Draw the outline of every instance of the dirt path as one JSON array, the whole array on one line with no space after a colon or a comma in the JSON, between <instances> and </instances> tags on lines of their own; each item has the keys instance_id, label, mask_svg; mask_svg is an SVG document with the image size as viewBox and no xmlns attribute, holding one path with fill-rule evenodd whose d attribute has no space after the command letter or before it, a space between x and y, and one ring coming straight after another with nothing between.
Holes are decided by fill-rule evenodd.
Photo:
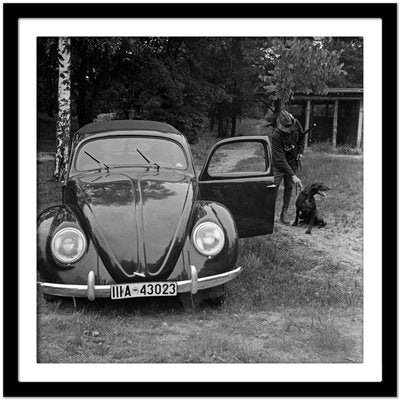
<instances>
[{"instance_id":1,"label":"dirt path","mask_svg":"<svg viewBox=\"0 0 400 400\"><path fill-rule=\"evenodd\" d=\"M356 269L361 268L361 261L359 253L351 249L349 242L352 242L351 237L347 237L329 232L322 232L316 229L313 235L305 235L305 226L303 229L299 228L295 229L291 227L282 226L281 229L291 235L296 245L300 245L309 248L313 248L315 253L323 253L324 258L327 257L333 261L347 264L349 268Z\"/></svg>"},{"instance_id":2,"label":"dirt path","mask_svg":"<svg viewBox=\"0 0 400 400\"><path fill-rule=\"evenodd\" d=\"M244 143L240 145L240 150L239 152L238 147L233 145L232 148L225 146L225 149L220 148L213 158L214 162L209 167L209 171L214 173L229 172L234 171L241 162L251 159L257 155L256 153L257 149L250 143Z\"/></svg>"},{"instance_id":3,"label":"dirt path","mask_svg":"<svg viewBox=\"0 0 400 400\"><path fill-rule=\"evenodd\" d=\"M320 268L327 264L336 265L337 269L335 272L336 279L341 281L342 284L354 284L354 279L358 285L362 285L362 268L363 264L362 251L362 230L354 229L345 233L334 227L319 228L314 228L311 235L305 234L306 226L293 227L284 225L276 220L275 225L275 232L280 234L275 237L285 239L289 239L296 254L307 254L321 264ZM318 273L318 267L313 269L313 274Z\"/></svg>"}]
</instances>

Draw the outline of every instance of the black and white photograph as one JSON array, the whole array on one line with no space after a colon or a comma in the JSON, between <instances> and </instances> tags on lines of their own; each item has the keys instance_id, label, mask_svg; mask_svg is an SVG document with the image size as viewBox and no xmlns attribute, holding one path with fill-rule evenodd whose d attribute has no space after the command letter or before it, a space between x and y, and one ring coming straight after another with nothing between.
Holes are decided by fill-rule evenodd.
<instances>
[{"instance_id":1,"label":"black and white photograph","mask_svg":"<svg viewBox=\"0 0 400 400\"><path fill-rule=\"evenodd\" d=\"M80 394L74 383L101 382L109 395L119 382L147 384L136 395L162 395L152 383L231 383L226 393L233 396L235 383L382 383L382 362L387 326L382 330L385 296L396 277L383 274L382 209L383 124L395 129L382 115L395 104L382 95L382 57L388 50L383 39L389 36L373 9L364 8L366 18L357 18L358 8L332 14L332 18L285 17L284 9L253 6L241 16L239 4L219 8L170 5L127 6L126 18L104 4L89 18L92 7L64 8L65 19L55 5L37 9L31 4L32 17L8 18L18 22L18 93L18 189L19 253L17 287L18 307L18 381L44 383L38 393L45 394L46 383L71 385L65 393ZM375 393L392 392L387 383ZM212 395L206 385L199 394ZM20 10L9 7L9 16ZM259 387L253 395L263 395Z\"/></svg>"},{"instance_id":2,"label":"black and white photograph","mask_svg":"<svg viewBox=\"0 0 400 400\"><path fill-rule=\"evenodd\" d=\"M39 298L38 315L38 362L49 363L164 363L329 363L361 363L363 359L363 270L362 265L363 233L363 37L102 37L40 37L37 42L38 94L38 242L37 257Z\"/></svg>"}]
</instances>

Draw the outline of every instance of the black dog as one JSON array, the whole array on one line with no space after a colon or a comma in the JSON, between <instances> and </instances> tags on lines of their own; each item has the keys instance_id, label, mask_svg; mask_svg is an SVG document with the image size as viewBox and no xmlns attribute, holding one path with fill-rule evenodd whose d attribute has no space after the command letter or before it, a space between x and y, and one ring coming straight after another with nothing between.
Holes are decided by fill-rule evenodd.
<instances>
[{"instance_id":1,"label":"black dog","mask_svg":"<svg viewBox=\"0 0 400 400\"><path fill-rule=\"evenodd\" d=\"M327 195L323 192L330 190L330 188L320 182L315 182L302 190L298 197L296 201L296 217L294 222L291 226L297 226L300 219L309 224L306 234L311 234L311 230L314 225L318 225L323 228L327 224L319 213L316 206L316 202L314 198L314 195L318 194L323 197Z\"/></svg>"}]
</instances>

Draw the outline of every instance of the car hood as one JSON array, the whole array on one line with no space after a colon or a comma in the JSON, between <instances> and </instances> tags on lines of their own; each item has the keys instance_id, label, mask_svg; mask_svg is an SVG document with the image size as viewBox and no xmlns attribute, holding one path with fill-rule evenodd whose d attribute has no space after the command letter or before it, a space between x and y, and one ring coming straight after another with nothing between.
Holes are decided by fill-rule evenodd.
<instances>
[{"instance_id":1,"label":"car hood","mask_svg":"<svg viewBox=\"0 0 400 400\"><path fill-rule=\"evenodd\" d=\"M104 264L116 281L120 282L152 278L156 279L167 278L175 265L183 246L191 220L193 205L197 195L197 181L193 176L174 170L151 171L140 169L93 173L73 178L74 198L100 256Z\"/></svg>"}]
</instances>

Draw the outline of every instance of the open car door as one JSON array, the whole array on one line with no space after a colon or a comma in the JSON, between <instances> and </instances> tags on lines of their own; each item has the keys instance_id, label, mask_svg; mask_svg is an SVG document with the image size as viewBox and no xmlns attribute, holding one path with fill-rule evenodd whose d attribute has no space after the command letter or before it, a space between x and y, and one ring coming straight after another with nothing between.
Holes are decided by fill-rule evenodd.
<instances>
[{"instance_id":1,"label":"open car door","mask_svg":"<svg viewBox=\"0 0 400 400\"><path fill-rule=\"evenodd\" d=\"M231 211L237 226L239 237L247 237L273 233L276 194L273 173L270 142L267 136L247 136L224 139L214 145L207 159L199 176L200 194L200 199L219 202L224 205Z\"/></svg>"}]
</instances>

